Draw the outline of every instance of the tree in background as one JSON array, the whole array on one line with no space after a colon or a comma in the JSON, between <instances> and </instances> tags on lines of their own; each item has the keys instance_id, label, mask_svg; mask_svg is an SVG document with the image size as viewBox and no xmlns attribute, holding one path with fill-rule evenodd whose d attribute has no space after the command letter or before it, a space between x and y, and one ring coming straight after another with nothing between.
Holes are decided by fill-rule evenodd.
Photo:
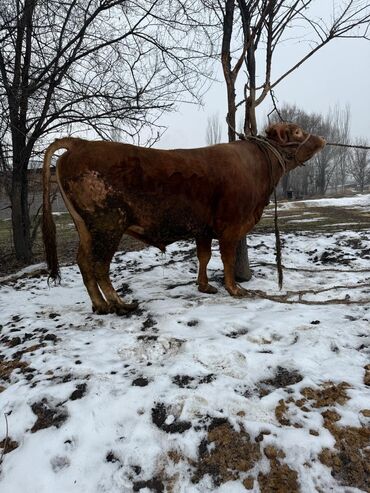
<instances>
[{"instance_id":1,"label":"tree in background","mask_svg":"<svg viewBox=\"0 0 370 493\"><path fill-rule=\"evenodd\" d=\"M356 186L360 192L363 192L365 186L368 182L370 178L370 154L368 149L355 148L351 150L350 157L350 173L354 179ZM356 145L368 147L369 143L364 139L356 139Z\"/></svg>"},{"instance_id":2,"label":"tree in background","mask_svg":"<svg viewBox=\"0 0 370 493\"><path fill-rule=\"evenodd\" d=\"M235 131L236 113L239 108L244 109L244 134L249 135L256 135L258 131L257 126L256 109L278 85L318 51L334 39L350 37L366 37L370 21L370 4L361 0L334 1L331 19L324 19L313 12L315 0L225 0L221 1L203 0L206 7L211 9L219 20L222 28L220 55L226 87L228 110L227 114L229 142L236 140ZM276 74L273 68L273 63L283 42L294 37L306 42L307 50L299 59L288 61L288 67L284 73ZM237 261L237 276L242 279L250 279L250 274L247 262L245 242L241 242L238 248ZM242 88L242 95L237 98L237 87Z\"/></svg>"},{"instance_id":3,"label":"tree in background","mask_svg":"<svg viewBox=\"0 0 370 493\"><path fill-rule=\"evenodd\" d=\"M286 197L288 189L292 189L299 197L318 194L323 195L330 188L337 190L339 184L343 188L348 175L350 150L344 147L326 146L322 151L304 166L287 173L282 180L279 191L281 196ZM279 112L272 115L271 122L276 122L281 120L295 122L311 133L322 135L327 141L347 143L349 139L350 123L350 111L348 105L343 109L337 106L330 110L326 116L314 113L307 113L294 105L283 104Z\"/></svg>"},{"instance_id":4,"label":"tree in background","mask_svg":"<svg viewBox=\"0 0 370 493\"><path fill-rule=\"evenodd\" d=\"M213 114L212 116L208 117L207 124L206 137L206 141L207 145L213 145L221 142L222 134L222 128L218 114Z\"/></svg>"},{"instance_id":5,"label":"tree in background","mask_svg":"<svg viewBox=\"0 0 370 493\"><path fill-rule=\"evenodd\" d=\"M211 50L204 26L211 27L202 11L204 21L195 23L194 19L199 13L190 2L147 0L67 0L63 2L56 0L3 0L0 12L0 136L0 166L9 178L14 247L18 260L28 263L32 256L31 221L29 213L28 170L31 157L45 146L45 140L69 127L73 131L91 131L103 138L109 138L112 127L139 143L145 134L144 142L153 144L161 130L157 122L162 113L173 109L177 101L197 100L208 70L202 62L204 52Z\"/></svg>"}]
</instances>

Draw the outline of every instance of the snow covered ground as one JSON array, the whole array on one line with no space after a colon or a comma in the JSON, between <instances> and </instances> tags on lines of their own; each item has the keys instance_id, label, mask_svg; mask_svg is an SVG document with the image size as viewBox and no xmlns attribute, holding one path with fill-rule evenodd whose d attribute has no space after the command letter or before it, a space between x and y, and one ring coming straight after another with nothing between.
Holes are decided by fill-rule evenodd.
<instances>
[{"instance_id":1,"label":"snow covered ground","mask_svg":"<svg viewBox=\"0 0 370 493\"><path fill-rule=\"evenodd\" d=\"M347 207L363 209L363 210L370 211L370 194L359 194L354 196L333 198L327 198L307 200L299 201L294 201L282 203L279 208L281 210L293 209L297 208L314 206L317 207L325 207L329 206L336 207Z\"/></svg>"},{"instance_id":2,"label":"snow covered ground","mask_svg":"<svg viewBox=\"0 0 370 493\"><path fill-rule=\"evenodd\" d=\"M139 310L128 317L94 315L76 266L62 268L62 285L49 288L43 273L5 280L0 290L0 446L3 450L0 478L0 493L127 493L132 492L237 493L249 490L257 492L357 492L369 489L370 383L369 348L370 292L370 234L350 231L332 234L301 233L284 235L283 260L286 268L283 291L277 290L273 235L254 234L249 239L253 279L244 285L251 291L247 299L232 299L222 286L221 262L216 242L209 267L210 277L219 290L215 295L200 294L196 288L196 257L193 243L174 243L164 255L153 249L116 255L112 269L114 281L126 298L139 300Z\"/></svg>"}]
</instances>

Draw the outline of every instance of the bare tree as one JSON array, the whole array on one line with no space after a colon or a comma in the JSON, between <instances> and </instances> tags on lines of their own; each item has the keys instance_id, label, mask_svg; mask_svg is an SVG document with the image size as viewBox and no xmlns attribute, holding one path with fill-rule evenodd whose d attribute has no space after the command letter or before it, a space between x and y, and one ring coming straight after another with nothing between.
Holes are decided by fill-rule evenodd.
<instances>
[{"instance_id":1,"label":"bare tree","mask_svg":"<svg viewBox=\"0 0 370 493\"><path fill-rule=\"evenodd\" d=\"M348 166L350 155L349 148L339 147L336 156L336 162L334 174L334 185L335 191L338 191L339 186L342 193L343 193L348 174ZM349 144L350 136L350 109L348 105L342 111L337 105L334 109L334 121L338 128L338 134L339 142L346 144Z\"/></svg>"},{"instance_id":2,"label":"bare tree","mask_svg":"<svg viewBox=\"0 0 370 493\"><path fill-rule=\"evenodd\" d=\"M222 28L221 60L227 92L229 135L229 141L235 140L235 121L238 108L244 108L244 134L249 135L257 135L256 109L278 85L318 51L334 39L350 37L367 38L370 19L370 4L361 0L334 1L332 15L330 20L315 16L310 9L313 0L232 0L216 1L204 0L205 5L213 10L220 20ZM295 35L307 41L307 51L297 60L292 60L284 73L274 76L272 65L283 42ZM246 263L239 256L245 254L245 247L240 246L237 264L240 269L244 264L244 271L249 272ZM242 79L239 83L243 88L243 94L237 103L237 78ZM243 277L242 272L239 277Z\"/></svg>"},{"instance_id":3,"label":"bare tree","mask_svg":"<svg viewBox=\"0 0 370 493\"><path fill-rule=\"evenodd\" d=\"M342 147L326 146L313 160L308 162L306 166L297 168L284 176L281 186L281 195L286 196L287 189L292 188L300 196L314 195L317 194L324 195L329 188L337 189L336 180L344 180L348 172L349 150ZM350 117L350 113L348 105L342 110L338 105L331 109L326 116L314 113L308 114L294 105L283 104L279 111L279 116L274 112L270 121L275 122L281 118L285 121L294 121L311 133L315 133L321 135L329 141L345 143L349 141Z\"/></svg>"},{"instance_id":4,"label":"bare tree","mask_svg":"<svg viewBox=\"0 0 370 493\"><path fill-rule=\"evenodd\" d=\"M176 102L198 97L201 84L208 72L200 63L204 29L191 18L198 14L190 2L147 0L69 0L62 2L55 0L3 0L0 12L0 133L3 138L0 144L0 159L3 169L11 170L11 188L10 192L14 243L17 258L27 263L32 259L27 171L31 156L53 133L57 134L69 124L72 131L91 131L103 138L109 138L112 127L138 142L144 132L149 143L158 138L158 119L162 112L173 109Z\"/></svg>"},{"instance_id":5,"label":"bare tree","mask_svg":"<svg viewBox=\"0 0 370 493\"><path fill-rule=\"evenodd\" d=\"M350 172L354 179L357 187L360 192L363 192L366 184L367 184L370 177L370 154L368 149L361 149L353 148L350 157ZM369 146L369 143L364 139L357 139L356 144L360 146Z\"/></svg>"},{"instance_id":6,"label":"bare tree","mask_svg":"<svg viewBox=\"0 0 370 493\"><path fill-rule=\"evenodd\" d=\"M212 116L208 117L207 124L206 137L206 141L207 145L213 145L221 142L222 134L222 128L218 114L213 114Z\"/></svg>"}]
</instances>

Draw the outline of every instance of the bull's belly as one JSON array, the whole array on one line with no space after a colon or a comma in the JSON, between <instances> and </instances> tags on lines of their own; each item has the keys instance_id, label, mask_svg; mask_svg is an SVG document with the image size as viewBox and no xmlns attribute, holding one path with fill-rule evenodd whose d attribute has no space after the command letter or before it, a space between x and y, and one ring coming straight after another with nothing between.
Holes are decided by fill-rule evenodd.
<instances>
[{"instance_id":1,"label":"bull's belly","mask_svg":"<svg viewBox=\"0 0 370 493\"><path fill-rule=\"evenodd\" d=\"M148 200L148 197L136 197L134 201L128 203L127 213L128 221L127 233L131 234L135 233L136 238L141 236L146 243L162 248L172 243L180 240L193 239L199 237L216 237L212 227L212 217L206 209L199 204L195 205L191 203L183 198L173 196L169 197L162 196L154 201Z\"/></svg>"},{"instance_id":2,"label":"bull's belly","mask_svg":"<svg viewBox=\"0 0 370 493\"><path fill-rule=\"evenodd\" d=\"M144 241L148 244L158 247L162 249L168 245L177 241L205 237L212 238L216 237L214 232L210 226L196 219L191 217L176 221L172 218L165 215L144 223L140 222L131 225L127 228L126 232Z\"/></svg>"}]
</instances>

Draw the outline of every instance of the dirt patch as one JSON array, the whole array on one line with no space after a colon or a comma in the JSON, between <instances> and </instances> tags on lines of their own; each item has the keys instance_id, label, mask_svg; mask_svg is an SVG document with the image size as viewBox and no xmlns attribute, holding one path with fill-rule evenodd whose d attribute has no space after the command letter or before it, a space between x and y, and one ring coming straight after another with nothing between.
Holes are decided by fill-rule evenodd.
<instances>
[{"instance_id":1,"label":"dirt patch","mask_svg":"<svg viewBox=\"0 0 370 493\"><path fill-rule=\"evenodd\" d=\"M53 426L59 428L66 420L68 416L66 409L61 406L54 406L50 405L46 398L41 401L32 404L31 408L33 412L37 417L36 421L31 429L32 434L33 433L41 429L47 428Z\"/></svg>"},{"instance_id":2,"label":"dirt patch","mask_svg":"<svg viewBox=\"0 0 370 493\"><path fill-rule=\"evenodd\" d=\"M333 382L325 382L321 388L315 389L308 387L301 390L301 394L305 396L306 399L314 401L312 405L314 408L318 408L330 406L337 404L343 405L348 401L349 397L347 393L347 389L351 386L346 382L342 382L338 384L334 384Z\"/></svg>"},{"instance_id":3,"label":"dirt patch","mask_svg":"<svg viewBox=\"0 0 370 493\"><path fill-rule=\"evenodd\" d=\"M1 379L5 381L9 381L11 376L12 372L18 369L22 371L29 365L25 362L20 361L19 359L14 359L16 360L6 360L0 361L0 379Z\"/></svg>"},{"instance_id":4,"label":"dirt patch","mask_svg":"<svg viewBox=\"0 0 370 493\"><path fill-rule=\"evenodd\" d=\"M120 462L120 459L115 455L113 451L111 451L107 453L105 458L106 462L114 463L116 462Z\"/></svg>"},{"instance_id":5,"label":"dirt patch","mask_svg":"<svg viewBox=\"0 0 370 493\"><path fill-rule=\"evenodd\" d=\"M314 262L319 262L323 264L328 264L337 263L343 265L350 265L351 261L356 259L353 255L348 258L348 254L342 253L338 247L334 249L329 249L324 251L320 257L321 258L314 257Z\"/></svg>"},{"instance_id":6,"label":"dirt patch","mask_svg":"<svg viewBox=\"0 0 370 493\"><path fill-rule=\"evenodd\" d=\"M246 328L242 328L235 330L230 332L230 333L225 334L226 336L227 337L235 339L244 335L248 334L249 330Z\"/></svg>"},{"instance_id":7,"label":"dirt patch","mask_svg":"<svg viewBox=\"0 0 370 493\"><path fill-rule=\"evenodd\" d=\"M199 448L199 459L196 465L196 469L192 479L193 483L198 483L204 475L208 475L211 477L215 486L220 486L221 484L231 480L236 480L241 472L246 472L253 468L254 464L261 458L261 454L259 445L252 441L248 433L242 428L238 433L226 419L220 422L212 422L208 429L207 437L201 441Z\"/></svg>"},{"instance_id":8,"label":"dirt patch","mask_svg":"<svg viewBox=\"0 0 370 493\"><path fill-rule=\"evenodd\" d=\"M370 364L369 364L365 366L364 383L366 386L370 386Z\"/></svg>"},{"instance_id":9,"label":"dirt patch","mask_svg":"<svg viewBox=\"0 0 370 493\"><path fill-rule=\"evenodd\" d=\"M211 383L215 378L215 374L208 374L208 375L196 377L191 376L187 375L177 375L173 377L172 382L181 388L190 388L194 389L198 387L198 385Z\"/></svg>"},{"instance_id":10,"label":"dirt patch","mask_svg":"<svg viewBox=\"0 0 370 493\"><path fill-rule=\"evenodd\" d=\"M160 478L156 477L149 480L137 481L136 480L133 484L133 492L137 492L143 489L148 489L154 492L155 493L163 493L164 491L164 486L163 482Z\"/></svg>"},{"instance_id":11,"label":"dirt patch","mask_svg":"<svg viewBox=\"0 0 370 493\"><path fill-rule=\"evenodd\" d=\"M86 383L82 383L77 385L75 390L72 393L69 398L70 400L74 400L81 399L86 393L87 389L87 385Z\"/></svg>"},{"instance_id":12,"label":"dirt patch","mask_svg":"<svg viewBox=\"0 0 370 493\"><path fill-rule=\"evenodd\" d=\"M289 419L288 419L286 415L288 410L288 407L283 399L281 399L275 409L275 416L277 420L281 425L286 426L290 426L291 424Z\"/></svg>"},{"instance_id":13,"label":"dirt patch","mask_svg":"<svg viewBox=\"0 0 370 493\"><path fill-rule=\"evenodd\" d=\"M2 449L0 455L9 453L16 449L19 445L17 441L13 440L9 437L8 438L4 438L1 442L0 440L0 449Z\"/></svg>"},{"instance_id":14,"label":"dirt patch","mask_svg":"<svg viewBox=\"0 0 370 493\"><path fill-rule=\"evenodd\" d=\"M141 331L147 331L145 330L155 327L157 324L157 322L150 313L147 317L146 319L142 324Z\"/></svg>"},{"instance_id":15,"label":"dirt patch","mask_svg":"<svg viewBox=\"0 0 370 493\"><path fill-rule=\"evenodd\" d=\"M143 387L148 385L149 384L149 380L145 377L138 377L132 381L132 386L136 386Z\"/></svg>"},{"instance_id":16,"label":"dirt patch","mask_svg":"<svg viewBox=\"0 0 370 493\"><path fill-rule=\"evenodd\" d=\"M168 433L182 433L191 428L192 424L188 421L182 421L173 415L170 409L166 407L163 403L157 403L152 409L152 420L155 425L162 430Z\"/></svg>"},{"instance_id":17,"label":"dirt patch","mask_svg":"<svg viewBox=\"0 0 370 493\"><path fill-rule=\"evenodd\" d=\"M295 384L299 382L303 379L302 375L296 370L289 370L278 365L275 375L271 379L267 379L259 382L258 387L260 397L267 395L276 389L284 388Z\"/></svg>"},{"instance_id":18,"label":"dirt patch","mask_svg":"<svg viewBox=\"0 0 370 493\"><path fill-rule=\"evenodd\" d=\"M196 388L196 386L195 377L194 377L187 375L177 375L171 379L173 383L181 388Z\"/></svg>"},{"instance_id":19,"label":"dirt patch","mask_svg":"<svg viewBox=\"0 0 370 493\"><path fill-rule=\"evenodd\" d=\"M327 466L331 468L331 474L339 483L345 486L356 487L362 490L370 491L370 427L340 427L327 415L324 419L324 426L329 430L336 440L335 446L335 450L324 449L319 456L320 461Z\"/></svg>"},{"instance_id":20,"label":"dirt patch","mask_svg":"<svg viewBox=\"0 0 370 493\"><path fill-rule=\"evenodd\" d=\"M259 472L258 481L261 493L298 493L300 490L298 483L298 474L285 463L281 462L276 458L270 458L270 472L265 474Z\"/></svg>"}]
</instances>

